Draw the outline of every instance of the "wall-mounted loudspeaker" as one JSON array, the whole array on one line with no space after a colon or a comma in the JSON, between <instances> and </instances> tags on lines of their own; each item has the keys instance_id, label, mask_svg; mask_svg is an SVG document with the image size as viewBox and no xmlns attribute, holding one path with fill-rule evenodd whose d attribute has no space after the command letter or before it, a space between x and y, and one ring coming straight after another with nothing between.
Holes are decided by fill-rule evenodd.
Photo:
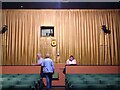
<instances>
[{"instance_id":1,"label":"wall-mounted loudspeaker","mask_svg":"<svg viewBox=\"0 0 120 90\"><path fill-rule=\"evenodd\" d=\"M1 32L0 30L0 34L1 34L5 33L8 29L7 25L3 25Z\"/></svg>"},{"instance_id":2,"label":"wall-mounted loudspeaker","mask_svg":"<svg viewBox=\"0 0 120 90\"><path fill-rule=\"evenodd\" d=\"M112 32L105 26L107 25L102 25L102 31L103 29L104 33L109 34Z\"/></svg>"}]
</instances>

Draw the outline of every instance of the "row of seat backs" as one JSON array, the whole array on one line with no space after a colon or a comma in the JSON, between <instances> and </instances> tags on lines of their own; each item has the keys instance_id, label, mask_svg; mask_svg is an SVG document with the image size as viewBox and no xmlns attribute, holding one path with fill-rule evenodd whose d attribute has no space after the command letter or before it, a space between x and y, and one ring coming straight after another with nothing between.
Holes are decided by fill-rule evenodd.
<instances>
[{"instance_id":1,"label":"row of seat backs","mask_svg":"<svg viewBox=\"0 0 120 90\"><path fill-rule=\"evenodd\" d=\"M24 89L29 90L36 87L34 86L39 83L41 83L40 86L40 88L42 88L42 84L40 75L38 74L3 74L1 75L0 76L0 87L2 87L2 90L7 89L17 89L15 90L20 89L20 90Z\"/></svg>"}]
</instances>

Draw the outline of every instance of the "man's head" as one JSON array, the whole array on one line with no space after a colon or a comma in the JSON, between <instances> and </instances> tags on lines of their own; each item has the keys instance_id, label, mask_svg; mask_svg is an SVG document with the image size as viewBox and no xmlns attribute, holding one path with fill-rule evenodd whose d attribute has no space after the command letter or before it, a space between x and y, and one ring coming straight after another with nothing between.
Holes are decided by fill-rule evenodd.
<instances>
[{"instance_id":1,"label":"man's head","mask_svg":"<svg viewBox=\"0 0 120 90\"><path fill-rule=\"evenodd\" d=\"M38 53L37 56L39 60L41 57L41 53Z\"/></svg>"},{"instance_id":2,"label":"man's head","mask_svg":"<svg viewBox=\"0 0 120 90\"><path fill-rule=\"evenodd\" d=\"M46 55L46 58L49 58L50 56L48 52Z\"/></svg>"}]
</instances>

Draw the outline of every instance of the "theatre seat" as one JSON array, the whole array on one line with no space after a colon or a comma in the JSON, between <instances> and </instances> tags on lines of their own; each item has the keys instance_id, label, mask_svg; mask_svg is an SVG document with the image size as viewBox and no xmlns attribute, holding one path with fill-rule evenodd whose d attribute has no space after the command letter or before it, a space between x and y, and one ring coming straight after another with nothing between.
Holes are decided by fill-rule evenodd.
<instances>
[{"instance_id":1,"label":"theatre seat","mask_svg":"<svg viewBox=\"0 0 120 90\"><path fill-rule=\"evenodd\" d=\"M120 90L120 74L115 75L117 74L66 74L65 79L65 84L67 89L68 87L68 90L87 90L85 89L90 90Z\"/></svg>"},{"instance_id":2,"label":"theatre seat","mask_svg":"<svg viewBox=\"0 0 120 90\"><path fill-rule=\"evenodd\" d=\"M39 74L3 74L1 78L0 76L0 82L2 89L3 90L36 90L37 89L42 90L43 87L41 78ZM38 87L39 84L39 89Z\"/></svg>"},{"instance_id":3,"label":"theatre seat","mask_svg":"<svg viewBox=\"0 0 120 90\"><path fill-rule=\"evenodd\" d=\"M28 84L19 84L17 85L13 85L15 86L11 89L14 90L35 90L35 87Z\"/></svg>"}]
</instances>

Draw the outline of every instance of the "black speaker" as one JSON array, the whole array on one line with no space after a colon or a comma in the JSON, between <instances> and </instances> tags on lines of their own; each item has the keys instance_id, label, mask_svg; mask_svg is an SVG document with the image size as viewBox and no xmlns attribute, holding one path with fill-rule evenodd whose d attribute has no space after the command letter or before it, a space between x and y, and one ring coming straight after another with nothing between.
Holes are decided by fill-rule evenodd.
<instances>
[{"instance_id":1,"label":"black speaker","mask_svg":"<svg viewBox=\"0 0 120 90\"><path fill-rule=\"evenodd\" d=\"M112 32L110 30L106 28L106 25L102 25L102 29L104 32L105 33L110 34Z\"/></svg>"},{"instance_id":2,"label":"black speaker","mask_svg":"<svg viewBox=\"0 0 120 90\"><path fill-rule=\"evenodd\" d=\"M8 29L7 25L3 25L1 32L0 30L0 34L1 34L5 33Z\"/></svg>"}]
</instances>

